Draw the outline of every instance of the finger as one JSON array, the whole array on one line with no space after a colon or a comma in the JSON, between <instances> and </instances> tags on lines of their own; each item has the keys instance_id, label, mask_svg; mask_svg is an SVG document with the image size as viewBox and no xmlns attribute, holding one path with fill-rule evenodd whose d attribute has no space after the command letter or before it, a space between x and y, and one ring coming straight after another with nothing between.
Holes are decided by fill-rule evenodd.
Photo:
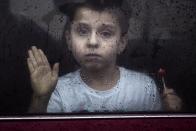
<instances>
[{"instance_id":1,"label":"finger","mask_svg":"<svg viewBox=\"0 0 196 131\"><path fill-rule=\"evenodd\" d=\"M36 61L38 65L39 67L39 65L43 65L43 62L39 52L37 48L35 47L37 46L32 46L32 51Z\"/></svg>"},{"instance_id":2,"label":"finger","mask_svg":"<svg viewBox=\"0 0 196 131\"><path fill-rule=\"evenodd\" d=\"M34 68L34 69L38 67L36 60L32 52L32 50L30 50L28 51L29 57Z\"/></svg>"},{"instance_id":3,"label":"finger","mask_svg":"<svg viewBox=\"0 0 196 131\"><path fill-rule=\"evenodd\" d=\"M58 77L59 69L59 63L55 63L53 66L52 73L53 77L56 78Z\"/></svg>"},{"instance_id":4,"label":"finger","mask_svg":"<svg viewBox=\"0 0 196 131\"><path fill-rule=\"evenodd\" d=\"M45 65L50 65L46 56L42 50L40 49L39 48L39 52L43 62Z\"/></svg>"},{"instance_id":5,"label":"finger","mask_svg":"<svg viewBox=\"0 0 196 131\"><path fill-rule=\"evenodd\" d=\"M27 58L27 62L28 68L30 72L31 75L34 71L34 68L30 58Z\"/></svg>"},{"instance_id":6,"label":"finger","mask_svg":"<svg viewBox=\"0 0 196 131\"><path fill-rule=\"evenodd\" d=\"M173 93L174 94L175 93L174 89L170 88L169 88L165 86L165 88L163 90L163 95L168 94L172 94Z\"/></svg>"}]
</instances>

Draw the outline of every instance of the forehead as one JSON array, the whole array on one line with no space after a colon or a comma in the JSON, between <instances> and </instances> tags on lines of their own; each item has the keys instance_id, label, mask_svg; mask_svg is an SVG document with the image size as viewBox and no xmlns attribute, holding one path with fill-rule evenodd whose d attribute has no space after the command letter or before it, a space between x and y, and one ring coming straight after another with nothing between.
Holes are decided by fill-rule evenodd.
<instances>
[{"instance_id":1,"label":"forehead","mask_svg":"<svg viewBox=\"0 0 196 131\"><path fill-rule=\"evenodd\" d=\"M106 24L116 26L118 24L119 24L117 15L115 15L115 11L112 9L106 9L102 11L97 11L86 7L82 7L77 10L74 18L74 22L82 22L90 24Z\"/></svg>"}]
</instances>

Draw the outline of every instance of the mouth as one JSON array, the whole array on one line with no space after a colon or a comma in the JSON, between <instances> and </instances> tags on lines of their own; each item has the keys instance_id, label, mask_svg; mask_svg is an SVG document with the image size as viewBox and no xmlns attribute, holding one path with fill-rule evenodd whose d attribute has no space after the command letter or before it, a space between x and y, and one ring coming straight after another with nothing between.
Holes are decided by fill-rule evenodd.
<instances>
[{"instance_id":1,"label":"mouth","mask_svg":"<svg viewBox=\"0 0 196 131\"><path fill-rule=\"evenodd\" d=\"M96 61L100 59L101 57L101 55L92 53L88 54L85 55L87 61Z\"/></svg>"},{"instance_id":2,"label":"mouth","mask_svg":"<svg viewBox=\"0 0 196 131\"><path fill-rule=\"evenodd\" d=\"M99 54L91 53L84 55L87 57L101 57Z\"/></svg>"}]
</instances>

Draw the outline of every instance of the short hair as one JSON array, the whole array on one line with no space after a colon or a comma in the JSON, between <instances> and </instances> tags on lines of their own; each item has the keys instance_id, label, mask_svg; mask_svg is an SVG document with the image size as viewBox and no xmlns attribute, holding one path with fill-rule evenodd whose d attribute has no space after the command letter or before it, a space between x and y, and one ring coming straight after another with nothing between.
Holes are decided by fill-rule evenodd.
<instances>
[{"instance_id":1,"label":"short hair","mask_svg":"<svg viewBox=\"0 0 196 131\"><path fill-rule=\"evenodd\" d=\"M122 8L122 6L123 0L86 0L82 2L72 2L64 4L60 6L59 5L59 10L63 13L67 15L67 22L65 26L65 30L69 30L70 28L71 23L74 19L76 13L79 8L86 7L99 12L104 11L107 9L116 10L119 12L117 14L115 11L115 13L118 18L121 29L122 35L127 34L129 25L129 22L130 12L129 12L125 9Z\"/></svg>"}]
</instances>

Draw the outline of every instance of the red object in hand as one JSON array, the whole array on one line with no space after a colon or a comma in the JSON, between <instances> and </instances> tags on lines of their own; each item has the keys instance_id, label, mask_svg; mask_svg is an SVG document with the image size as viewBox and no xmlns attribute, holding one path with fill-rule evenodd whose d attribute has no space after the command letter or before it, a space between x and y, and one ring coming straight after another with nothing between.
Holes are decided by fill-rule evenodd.
<instances>
[{"instance_id":1,"label":"red object in hand","mask_svg":"<svg viewBox=\"0 0 196 131\"><path fill-rule=\"evenodd\" d=\"M166 75L166 70L162 68L160 68L158 72L158 76L163 77Z\"/></svg>"}]
</instances>

